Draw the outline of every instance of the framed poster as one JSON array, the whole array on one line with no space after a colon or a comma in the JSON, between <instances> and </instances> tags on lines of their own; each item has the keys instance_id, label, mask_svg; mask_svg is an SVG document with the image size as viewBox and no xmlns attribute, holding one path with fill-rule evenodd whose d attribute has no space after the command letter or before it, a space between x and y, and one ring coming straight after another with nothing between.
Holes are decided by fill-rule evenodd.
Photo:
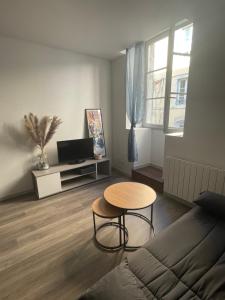
<instances>
[{"instance_id":1,"label":"framed poster","mask_svg":"<svg viewBox=\"0 0 225 300\"><path fill-rule=\"evenodd\" d=\"M96 155L100 155L105 156L106 154L105 144L103 127L102 118L101 109L86 109L86 115L89 137L93 137L94 143L94 154Z\"/></svg>"}]
</instances>

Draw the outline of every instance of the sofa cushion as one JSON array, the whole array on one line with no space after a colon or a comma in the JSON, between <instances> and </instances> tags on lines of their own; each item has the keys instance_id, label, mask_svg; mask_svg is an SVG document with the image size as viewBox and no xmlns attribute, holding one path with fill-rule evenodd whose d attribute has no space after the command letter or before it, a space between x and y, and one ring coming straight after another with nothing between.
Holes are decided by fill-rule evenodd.
<instances>
[{"instance_id":1,"label":"sofa cushion","mask_svg":"<svg viewBox=\"0 0 225 300\"><path fill-rule=\"evenodd\" d=\"M118 266L112 271L110 272L89 289L88 289L84 295L79 298L81 300L116 300L147 300L135 276L131 271L128 266L127 260L126 260Z\"/></svg>"},{"instance_id":2,"label":"sofa cushion","mask_svg":"<svg viewBox=\"0 0 225 300\"><path fill-rule=\"evenodd\" d=\"M221 217L225 219L225 196L211 192L210 192L206 191L208 192L203 192L194 202L208 212L217 216Z\"/></svg>"}]
</instances>

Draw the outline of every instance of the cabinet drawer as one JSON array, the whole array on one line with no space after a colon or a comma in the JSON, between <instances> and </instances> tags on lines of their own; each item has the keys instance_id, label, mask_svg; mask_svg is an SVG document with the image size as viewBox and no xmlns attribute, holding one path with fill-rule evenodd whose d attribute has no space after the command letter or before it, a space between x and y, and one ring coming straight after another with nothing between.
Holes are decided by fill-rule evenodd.
<instances>
[{"instance_id":1,"label":"cabinet drawer","mask_svg":"<svg viewBox=\"0 0 225 300\"><path fill-rule=\"evenodd\" d=\"M51 174L37 177L36 179L37 183L37 189L39 198L41 198L57 193L62 191L60 177L60 173L53 173L55 174Z\"/></svg>"}]
</instances>

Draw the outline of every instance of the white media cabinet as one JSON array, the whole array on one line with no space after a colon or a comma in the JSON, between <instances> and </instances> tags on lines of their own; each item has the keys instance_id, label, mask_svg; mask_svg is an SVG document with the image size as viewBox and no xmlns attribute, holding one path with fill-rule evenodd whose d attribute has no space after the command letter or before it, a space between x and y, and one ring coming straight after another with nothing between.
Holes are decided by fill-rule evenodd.
<instances>
[{"instance_id":1,"label":"white media cabinet","mask_svg":"<svg viewBox=\"0 0 225 300\"><path fill-rule=\"evenodd\" d=\"M36 195L37 195L38 199L42 198L58 193L65 191L91 183L109 177L111 173L110 159L104 158L100 160L86 160L85 162L78 164L61 164L50 167L48 170L33 170L32 172Z\"/></svg>"}]
</instances>

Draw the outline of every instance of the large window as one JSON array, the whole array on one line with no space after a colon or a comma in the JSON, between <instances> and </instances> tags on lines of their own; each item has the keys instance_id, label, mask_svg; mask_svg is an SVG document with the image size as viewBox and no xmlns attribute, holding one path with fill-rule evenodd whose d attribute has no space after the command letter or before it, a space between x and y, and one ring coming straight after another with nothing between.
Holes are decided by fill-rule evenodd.
<instances>
[{"instance_id":1,"label":"large window","mask_svg":"<svg viewBox=\"0 0 225 300\"><path fill-rule=\"evenodd\" d=\"M146 104L145 125L153 127L164 127L166 132L180 130L184 127L186 102L188 87L188 83L190 60L193 28L193 24L186 24L172 29L162 34L156 38L146 43L146 56L147 60L146 71Z\"/></svg>"}]
</instances>

